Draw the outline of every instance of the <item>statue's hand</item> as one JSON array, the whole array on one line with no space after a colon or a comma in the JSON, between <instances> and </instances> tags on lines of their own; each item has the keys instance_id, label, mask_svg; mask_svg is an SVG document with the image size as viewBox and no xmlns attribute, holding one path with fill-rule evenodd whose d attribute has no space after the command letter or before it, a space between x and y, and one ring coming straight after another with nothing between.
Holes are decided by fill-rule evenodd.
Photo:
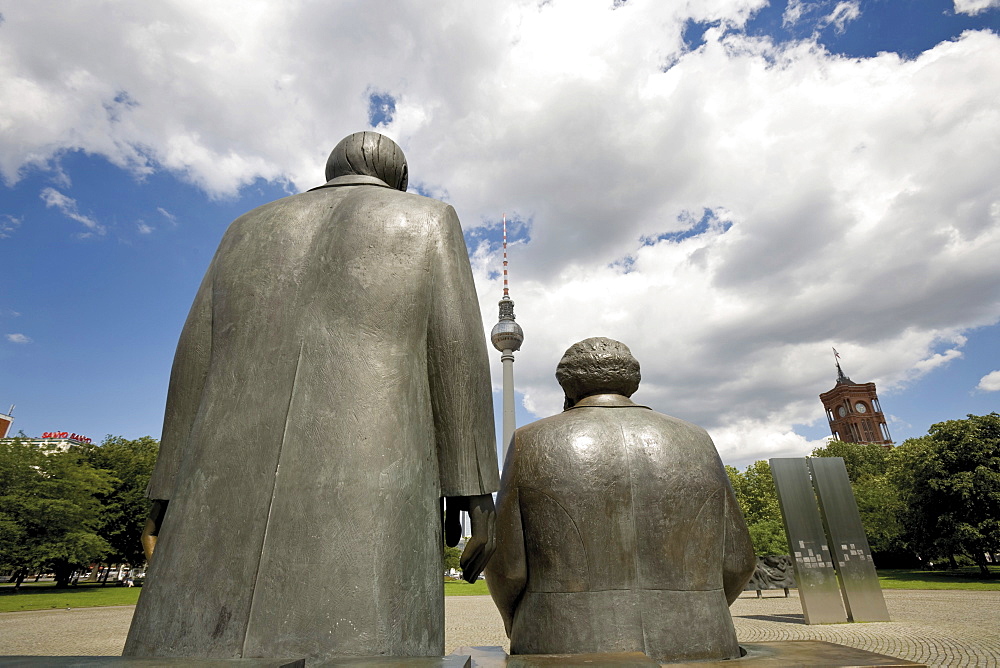
<instances>
[{"instance_id":1,"label":"statue's hand","mask_svg":"<svg viewBox=\"0 0 1000 668\"><path fill-rule=\"evenodd\" d=\"M460 562L463 572L463 579L470 583L475 582L480 574L484 569L495 551L495 521L496 515L492 494L485 494L476 496L467 497L468 511L470 515L472 535L467 544L461 557Z\"/></svg>"},{"instance_id":2,"label":"statue's hand","mask_svg":"<svg viewBox=\"0 0 1000 668\"><path fill-rule=\"evenodd\" d=\"M445 544L450 547L454 547L458 544L462 537L461 511L468 510L467 497L446 497L445 502L445 517L444 522Z\"/></svg>"},{"instance_id":3,"label":"statue's hand","mask_svg":"<svg viewBox=\"0 0 1000 668\"><path fill-rule=\"evenodd\" d=\"M141 535L141 541L147 562L151 562L154 553L159 531L165 514L168 500L153 500L152 503L150 513Z\"/></svg>"}]
</instances>

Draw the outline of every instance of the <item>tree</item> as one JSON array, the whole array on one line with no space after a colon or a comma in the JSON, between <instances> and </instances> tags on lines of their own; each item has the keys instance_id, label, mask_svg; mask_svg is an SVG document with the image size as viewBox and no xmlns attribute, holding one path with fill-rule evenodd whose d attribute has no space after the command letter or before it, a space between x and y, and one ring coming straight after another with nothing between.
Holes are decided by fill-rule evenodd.
<instances>
[{"instance_id":1,"label":"tree","mask_svg":"<svg viewBox=\"0 0 1000 668\"><path fill-rule=\"evenodd\" d=\"M7 569L22 569L25 561L25 546L27 528L23 525L18 498L27 494L37 474L35 465L40 455L36 448L26 445L17 438L0 442L0 567ZM18 586L25 575L19 572Z\"/></svg>"},{"instance_id":2,"label":"tree","mask_svg":"<svg viewBox=\"0 0 1000 668\"><path fill-rule=\"evenodd\" d=\"M735 467L725 466L738 501L743 511L756 555L788 554L788 546L774 482L768 461L760 460L750 465L741 473Z\"/></svg>"},{"instance_id":3,"label":"tree","mask_svg":"<svg viewBox=\"0 0 1000 668\"><path fill-rule=\"evenodd\" d=\"M910 561L913 556L906 556L906 544L902 519L904 507L895 483L889 473L896 451L877 444L858 444L831 440L826 446L814 449L812 457L843 457L865 533L872 551L879 564L902 558Z\"/></svg>"},{"instance_id":4,"label":"tree","mask_svg":"<svg viewBox=\"0 0 1000 668\"><path fill-rule=\"evenodd\" d=\"M106 471L112 478L110 491L99 496L102 505L100 529L99 533L111 547L108 557L111 561L133 565L141 564L145 559L140 539L142 531L150 510L150 502L144 494L156 461L159 445L157 440L147 436L132 440L110 435L99 445L89 446L86 450L89 461L94 467Z\"/></svg>"},{"instance_id":5,"label":"tree","mask_svg":"<svg viewBox=\"0 0 1000 668\"><path fill-rule=\"evenodd\" d=\"M968 415L966 420L952 420L932 425L927 436L906 440L897 450L898 462L892 473L906 507L903 519L911 544L926 558L952 558L955 553L966 553L979 567L983 575L989 574L985 553L1000 552L1000 414L994 413L982 416Z\"/></svg>"},{"instance_id":6,"label":"tree","mask_svg":"<svg viewBox=\"0 0 1000 668\"><path fill-rule=\"evenodd\" d=\"M67 586L72 570L103 556L111 546L95 532L100 522L100 503L96 495L110 491L110 476L90 466L81 449L72 447L66 451L48 452L16 438L0 443L0 534L4 539L0 544L0 564L19 571L18 585L28 571L49 568L56 572L57 586Z\"/></svg>"},{"instance_id":7,"label":"tree","mask_svg":"<svg viewBox=\"0 0 1000 668\"><path fill-rule=\"evenodd\" d=\"M445 571L453 569L456 570L461 571L460 559L462 552L459 548L446 546L445 544L443 552L443 566Z\"/></svg>"}]
</instances>

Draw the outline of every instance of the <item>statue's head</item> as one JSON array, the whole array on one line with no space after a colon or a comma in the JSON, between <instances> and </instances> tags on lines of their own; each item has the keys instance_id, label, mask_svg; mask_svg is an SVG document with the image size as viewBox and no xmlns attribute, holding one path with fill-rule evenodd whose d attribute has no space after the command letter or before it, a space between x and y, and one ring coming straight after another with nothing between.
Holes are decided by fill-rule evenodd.
<instances>
[{"instance_id":1,"label":"statue's head","mask_svg":"<svg viewBox=\"0 0 1000 668\"><path fill-rule=\"evenodd\" d=\"M603 337L592 337L574 344L565 352L556 369L556 377L566 396L565 408L569 408L585 397L597 394L616 394L630 397L637 389L641 379L639 363L632 355L628 347L619 341Z\"/></svg>"},{"instance_id":2,"label":"statue's head","mask_svg":"<svg viewBox=\"0 0 1000 668\"><path fill-rule=\"evenodd\" d=\"M365 131L352 134L340 141L330 154L326 166L326 177L327 181L340 176L351 175L362 175L375 177L382 180L390 186L401 191L406 191L408 180L408 169L405 157L400 147L391 139L377 132Z\"/></svg>"}]
</instances>

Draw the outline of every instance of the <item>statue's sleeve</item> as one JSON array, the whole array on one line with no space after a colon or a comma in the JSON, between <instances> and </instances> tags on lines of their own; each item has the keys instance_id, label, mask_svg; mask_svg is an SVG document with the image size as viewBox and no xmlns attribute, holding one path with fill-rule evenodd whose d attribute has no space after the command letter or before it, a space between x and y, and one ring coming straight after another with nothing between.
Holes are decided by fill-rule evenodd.
<instances>
[{"instance_id":1,"label":"statue's sleeve","mask_svg":"<svg viewBox=\"0 0 1000 668\"><path fill-rule=\"evenodd\" d=\"M439 239L433 264L432 305L429 317L427 344L429 382L434 420L442 496L472 496L495 492L499 487L491 384L484 330L470 264L459 220L453 208L448 206L442 216Z\"/></svg>"},{"instance_id":2,"label":"statue's sleeve","mask_svg":"<svg viewBox=\"0 0 1000 668\"><path fill-rule=\"evenodd\" d=\"M172 497L178 468L188 447L193 424L199 408L210 361L212 332L212 286L213 268L210 266L201 284L182 331L175 354L169 382L163 428L158 457L147 490L147 498L168 500Z\"/></svg>"},{"instance_id":3,"label":"statue's sleeve","mask_svg":"<svg viewBox=\"0 0 1000 668\"><path fill-rule=\"evenodd\" d=\"M723 562L723 584L727 600L730 606L737 599L755 570L756 560L751 540L744 517L727 476L723 475L725 479L725 532Z\"/></svg>"},{"instance_id":4,"label":"statue's sleeve","mask_svg":"<svg viewBox=\"0 0 1000 668\"><path fill-rule=\"evenodd\" d=\"M527 566L519 496L517 464L517 432L514 437L508 451L500 493L497 500L496 533L496 551L486 567L486 575L490 593L502 617L509 638L514 616L527 582Z\"/></svg>"}]
</instances>

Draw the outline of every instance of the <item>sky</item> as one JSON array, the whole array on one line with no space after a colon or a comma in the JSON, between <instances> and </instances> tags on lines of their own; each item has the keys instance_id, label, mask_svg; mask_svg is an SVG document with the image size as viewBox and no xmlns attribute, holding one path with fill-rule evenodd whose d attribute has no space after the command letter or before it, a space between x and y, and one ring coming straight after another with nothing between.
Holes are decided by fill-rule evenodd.
<instances>
[{"instance_id":1,"label":"sky","mask_svg":"<svg viewBox=\"0 0 1000 668\"><path fill-rule=\"evenodd\" d=\"M514 362L519 425L558 412L563 404L553 369L569 344L592 335L626 342L641 364L643 380L635 401L707 428L725 462L739 467L767 457L806 455L830 434L818 396L835 385L834 346L853 381L875 381L895 441L925 434L932 423L998 410L1000 376L1000 0L565 0L472 2L167 1L152 3L37 0L0 5L0 412L14 403L14 431L159 437L173 349L195 291L228 223L257 205L322 184L325 158L341 137L372 128L397 140L410 162L410 190L452 203L463 223L487 333L498 317L501 217L508 216L511 295L526 339ZM500 355L490 348L495 401L499 412Z\"/></svg>"}]
</instances>

